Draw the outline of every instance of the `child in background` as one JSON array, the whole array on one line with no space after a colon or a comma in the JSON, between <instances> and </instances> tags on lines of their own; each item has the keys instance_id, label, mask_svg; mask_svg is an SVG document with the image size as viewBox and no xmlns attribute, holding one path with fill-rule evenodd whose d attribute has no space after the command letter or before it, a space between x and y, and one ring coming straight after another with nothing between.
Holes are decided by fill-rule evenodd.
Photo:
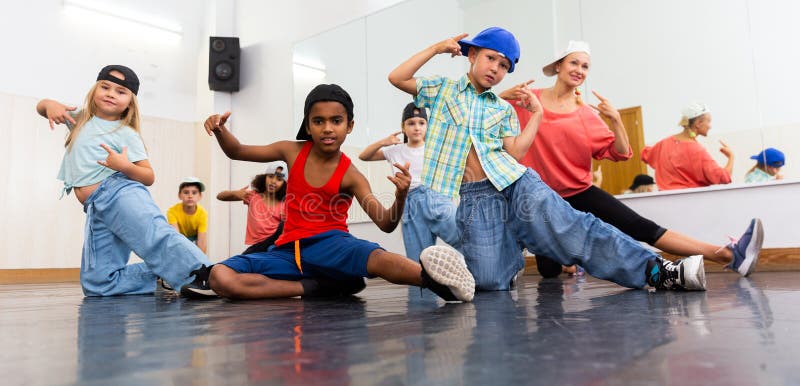
<instances>
[{"instance_id":1,"label":"child in background","mask_svg":"<svg viewBox=\"0 0 800 386\"><path fill-rule=\"evenodd\" d=\"M652 192L656 191L655 180L650 176L646 174L639 174L634 177L631 185L628 190L624 191L623 194L644 193Z\"/></svg>"},{"instance_id":2,"label":"child in background","mask_svg":"<svg viewBox=\"0 0 800 386\"><path fill-rule=\"evenodd\" d=\"M519 44L511 33L501 28L492 27L480 32L473 40L466 40L464 34L437 43L414 55L390 73L389 81L399 89L413 95L417 106L430 108L431 114L426 142L422 180L426 186L448 196L461 196L457 214L467 264L481 290L507 290L513 286L517 273L524 265L519 244L535 254L551 256L562 265L578 264L593 276L633 288L641 288L647 284L660 289L704 289L705 281L702 256L695 256L675 263L665 260L615 228L586 213L576 211L543 182L536 172L518 163L532 143L542 119L542 106L531 90L523 87L515 90L517 103L532 114L522 134L513 107L490 90L513 70L519 58ZM470 65L468 73L456 80L438 76L415 78L415 73L436 54L446 54L453 56L467 55Z\"/></svg>"},{"instance_id":3,"label":"child in background","mask_svg":"<svg viewBox=\"0 0 800 386\"><path fill-rule=\"evenodd\" d=\"M196 244L200 248L203 253L207 253L207 244L208 212L198 203L202 198L202 193L206 190L204 185L197 177L187 177L179 185L178 197L181 202L174 205L167 210L167 221L171 225L180 233Z\"/></svg>"},{"instance_id":4,"label":"child in background","mask_svg":"<svg viewBox=\"0 0 800 386\"><path fill-rule=\"evenodd\" d=\"M751 183L784 179L780 172L780 168L784 166L785 162L784 154L780 150L773 148L766 148L758 154L750 157L752 159L756 160L757 162L747 173L745 177L745 183Z\"/></svg>"},{"instance_id":5,"label":"child in background","mask_svg":"<svg viewBox=\"0 0 800 386\"><path fill-rule=\"evenodd\" d=\"M448 244L459 249L461 244L455 220L456 207L450 199L422 185L421 180L426 130L427 130L427 114L424 108L419 108L410 102L403 110L401 122L402 131L394 133L387 137L368 146L359 156L360 160L369 161L387 160L390 165L408 163L411 176L411 183L402 218L402 233L407 257L418 263L421 251L435 244L437 236ZM401 132L405 136L402 144L397 137ZM395 167L394 172L399 172Z\"/></svg>"},{"instance_id":6,"label":"child in background","mask_svg":"<svg viewBox=\"0 0 800 386\"><path fill-rule=\"evenodd\" d=\"M70 131L65 144L66 150L58 178L64 181L64 191L67 195L74 190L75 196L83 206L86 214L85 238L81 265L80 280L84 294L88 296L103 296L152 293L155 289L157 275L179 289L191 283L198 293L214 295L207 285L209 260L200 249L170 226L145 187L151 185L155 179L140 133L140 115L136 97L139 87L138 77L129 67L111 64L101 70L87 96L83 109L73 114L77 107L69 106L46 98L37 104L37 112L48 119L52 130L55 124L67 124ZM131 251L135 252L145 263L127 265Z\"/></svg>"},{"instance_id":7,"label":"child in background","mask_svg":"<svg viewBox=\"0 0 800 386\"><path fill-rule=\"evenodd\" d=\"M217 199L223 201L242 201L248 208L245 242L249 247L241 254L249 254L259 252L266 252L274 243L282 232L285 218L285 206L284 201L286 194L287 184L283 166L278 163L268 165L264 173L255 176L250 185L238 190L224 191L217 194Z\"/></svg>"},{"instance_id":8,"label":"child in background","mask_svg":"<svg viewBox=\"0 0 800 386\"><path fill-rule=\"evenodd\" d=\"M354 125L353 102L348 93L338 85L318 85L307 96L304 108L304 118L296 137L297 141L283 141L261 146L242 145L225 126L230 113L209 116L204 125L209 135L214 135L225 154L232 159L258 162L285 161L290 169L292 182L287 187L285 231L268 252L234 256L213 267L209 284L222 296L232 298L267 298L317 295L328 291L326 277L346 283L360 281L360 285L353 285L350 294L363 289L363 276L378 276L396 284L407 284L428 288L447 301L470 301L474 295L475 283L459 253L451 248L443 246L432 246L421 253L421 265L400 255L388 252L376 244L353 237L346 226L347 214L354 197L378 228L388 233L395 229L400 219L411 178L406 165L394 164L401 172L387 178L396 186L395 199L390 208L385 208L372 193L369 183L340 149ZM309 278L318 281L309 286ZM343 295L349 292L344 284Z\"/></svg>"}]
</instances>

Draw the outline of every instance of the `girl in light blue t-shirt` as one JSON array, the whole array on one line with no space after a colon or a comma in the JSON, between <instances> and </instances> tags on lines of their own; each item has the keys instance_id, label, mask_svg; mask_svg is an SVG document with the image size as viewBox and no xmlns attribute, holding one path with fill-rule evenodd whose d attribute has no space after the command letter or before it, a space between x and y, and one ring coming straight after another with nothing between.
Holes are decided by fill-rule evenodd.
<instances>
[{"instance_id":1,"label":"girl in light blue t-shirt","mask_svg":"<svg viewBox=\"0 0 800 386\"><path fill-rule=\"evenodd\" d=\"M204 295L215 296L207 284L209 260L196 246L169 225L146 188L153 183L155 178L140 133L140 116L136 97L139 87L138 77L129 67L117 65L103 67L89 92L82 110L46 98L37 104L37 112L48 119L52 130L56 124L66 124L70 130L65 143L66 150L58 176L63 181L65 194L73 192L87 214L80 277L84 294L88 296L102 296L153 293L158 275L176 288L190 287L196 290L181 293L188 296ZM143 259L145 263L127 265L132 250Z\"/></svg>"}]
</instances>

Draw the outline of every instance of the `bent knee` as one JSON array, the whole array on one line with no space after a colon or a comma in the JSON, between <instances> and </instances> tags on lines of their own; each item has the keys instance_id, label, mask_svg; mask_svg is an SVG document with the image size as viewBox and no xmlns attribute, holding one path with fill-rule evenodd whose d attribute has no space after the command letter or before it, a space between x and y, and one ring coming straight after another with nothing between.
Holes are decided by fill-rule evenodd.
<instances>
[{"instance_id":1,"label":"bent knee","mask_svg":"<svg viewBox=\"0 0 800 386\"><path fill-rule=\"evenodd\" d=\"M228 298L236 297L236 284L237 282L235 278L238 274L236 271L222 264L216 264L212 269L209 278L209 286L220 296Z\"/></svg>"}]
</instances>

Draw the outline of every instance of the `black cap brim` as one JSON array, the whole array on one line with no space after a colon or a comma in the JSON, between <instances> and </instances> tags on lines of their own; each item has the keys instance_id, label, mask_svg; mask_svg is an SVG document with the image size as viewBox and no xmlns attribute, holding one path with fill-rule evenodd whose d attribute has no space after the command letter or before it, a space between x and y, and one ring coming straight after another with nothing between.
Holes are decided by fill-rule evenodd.
<instances>
[{"instance_id":1,"label":"black cap brim","mask_svg":"<svg viewBox=\"0 0 800 386\"><path fill-rule=\"evenodd\" d=\"M296 136L296 140L304 141L308 141L312 140L312 138L308 133L306 129L307 123L307 117L304 117L298 132Z\"/></svg>"}]
</instances>

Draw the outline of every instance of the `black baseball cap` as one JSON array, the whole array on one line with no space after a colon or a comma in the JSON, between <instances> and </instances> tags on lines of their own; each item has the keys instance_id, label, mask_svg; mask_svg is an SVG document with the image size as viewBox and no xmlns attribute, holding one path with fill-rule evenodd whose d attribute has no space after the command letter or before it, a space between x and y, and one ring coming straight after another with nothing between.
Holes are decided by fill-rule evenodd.
<instances>
[{"instance_id":1,"label":"black baseball cap","mask_svg":"<svg viewBox=\"0 0 800 386\"><path fill-rule=\"evenodd\" d=\"M308 114L314 103L328 101L339 102L345 107L349 120L353 120L353 101L349 94L342 88L335 84L320 84L310 91L306 98L304 108L304 117L296 137L297 140L312 140L312 137L306 132Z\"/></svg>"},{"instance_id":2,"label":"black baseball cap","mask_svg":"<svg viewBox=\"0 0 800 386\"><path fill-rule=\"evenodd\" d=\"M636 175L631 186L629 188L630 190L634 190L640 186L645 185L650 185L655 184L655 183L654 179L650 176L645 174L638 174L640 175Z\"/></svg>"},{"instance_id":3,"label":"black baseball cap","mask_svg":"<svg viewBox=\"0 0 800 386\"><path fill-rule=\"evenodd\" d=\"M139 87L139 80L135 72L126 66L118 65L109 65L102 68L97 77L97 81L104 80L112 82L127 88L135 95L137 95ZM124 75L124 79L121 79L110 74L112 71L117 71Z\"/></svg>"},{"instance_id":4,"label":"black baseball cap","mask_svg":"<svg viewBox=\"0 0 800 386\"><path fill-rule=\"evenodd\" d=\"M401 123L410 118L418 117L428 120L427 113L425 108L418 107L412 102L405 106L404 111L403 109L402 119Z\"/></svg>"}]
</instances>

